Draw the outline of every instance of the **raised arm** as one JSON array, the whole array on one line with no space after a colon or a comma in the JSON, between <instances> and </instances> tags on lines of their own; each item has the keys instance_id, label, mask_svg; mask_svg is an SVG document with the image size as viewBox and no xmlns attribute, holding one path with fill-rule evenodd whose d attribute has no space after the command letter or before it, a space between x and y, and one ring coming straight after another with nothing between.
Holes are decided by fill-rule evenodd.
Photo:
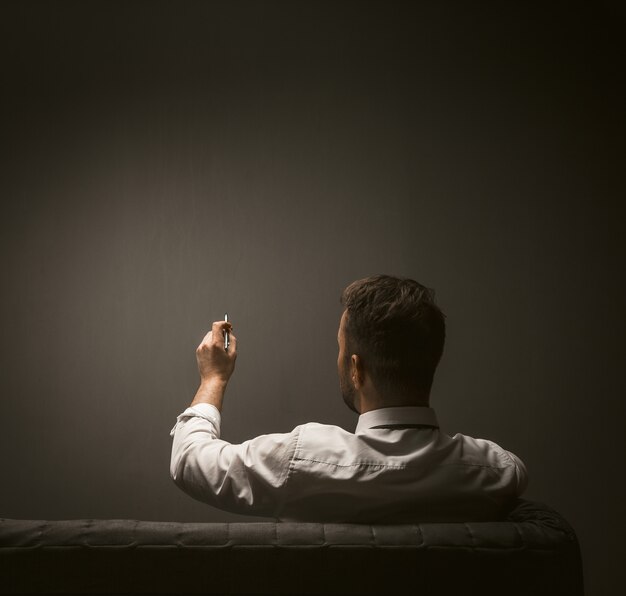
<instances>
[{"instance_id":1,"label":"raised arm","mask_svg":"<svg viewBox=\"0 0 626 596\"><path fill-rule=\"evenodd\" d=\"M178 487L194 498L219 508L236 513L269 516L277 516L281 508L283 497L281 489L288 478L289 465L297 443L297 429L291 433L264 435L240 444L232 444L220 439L221 411L226 386L233 371L237 354L237 340L228 321L214 322L212 328L197 348L196 355L201 381L195 397L190 406L178 418L177 423L170 435L174 436L170 465L170 475ZM230 344L227 352L224 345L224 330L230 332Z\"/></svg>"}]
</instances>

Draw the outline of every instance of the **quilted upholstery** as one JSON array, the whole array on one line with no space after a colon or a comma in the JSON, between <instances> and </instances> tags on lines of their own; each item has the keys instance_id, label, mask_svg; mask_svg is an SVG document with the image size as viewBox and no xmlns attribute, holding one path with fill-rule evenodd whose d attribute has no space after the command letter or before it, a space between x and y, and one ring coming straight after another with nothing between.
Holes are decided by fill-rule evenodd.
<instances>
[{"instance_id":1,"label":"quilted upholstery","mask_svg":"<svg viewBox=\"0 0 626 596\"><path fill-rule=\"evenodd\" d=\"M297 523L188 523L123 520L84 520L50 521L0 519L0 593L129 594L434 594L484 594L581 595L583 590L580 552L574 531L557 512L543 504L519 499L505 520L496 522L378 525Z\"/></svg>"}]
</instances>

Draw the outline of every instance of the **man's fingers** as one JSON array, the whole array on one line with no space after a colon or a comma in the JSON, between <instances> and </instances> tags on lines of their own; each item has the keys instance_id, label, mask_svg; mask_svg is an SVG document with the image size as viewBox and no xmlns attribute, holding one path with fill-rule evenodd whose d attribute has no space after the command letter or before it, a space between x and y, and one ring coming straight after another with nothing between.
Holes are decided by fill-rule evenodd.
<instances>
[{"instance_id":1,"label":"man's fingers","mask_svg":"<svg viewBox=\"0 0 626 596\"><path fill-rule=\"evenodd\" d=\"M212 328L204 337L198 347L200 350L203 346L207 347L213 344L215 339L215 343L224 347L224 329L231 334L232 326L231 322L221 321L217 321L212 324Z\"/></svg>"},{"instance_id":2,"label":"man's fingers","mask_svg":"<svg viewBox=\"0 0 626 596\"><path fill-rule=\"evenodd\" d=\"M224 339L224 331L228 331L229 335L229 343L231 343L234 337L232 334L232 325L230 322L222 321L217 321L212 324L212 329L204 337L198 349L200 349L204 346L217 345L223 348L225 344Z\"/></svg>"},{"instance_id":3,"label":"man's fingers","mask_svg":"<svg viewBox=\"0 0 626 596\"><path fill-rule=\"evenodd\" d=\"M232 330L232 325L230 322L222 321L217 321L213 323L212 328L213 336L217 338L221 337L223 342L224 331L228 331L230 333Z\"/></svg>"},{"instance_id":4,"label":"man's fingers","mask_svg":"<svg viewBox=\"0 0 626 596\"><path fill-rule=\"evenodd\" d=\"M225 348L225 332L232 333L232 325L230 322L222 321L215 321L213 325L212 331L215 344L222 348ZM229 344L230 342L230 336L229 338Z\"/></svg>"},{"instance_id":5,"label":"man's fingers","mask_svg":"<svg viewBox=\"0 0 626 596\"><path fill-rule=\"evenodd\" d=\"M236 353L237 345L237 339L235 335L231 333L229 335L229 346L228 351L234 353Z\"/></svg>"}]
</instances>

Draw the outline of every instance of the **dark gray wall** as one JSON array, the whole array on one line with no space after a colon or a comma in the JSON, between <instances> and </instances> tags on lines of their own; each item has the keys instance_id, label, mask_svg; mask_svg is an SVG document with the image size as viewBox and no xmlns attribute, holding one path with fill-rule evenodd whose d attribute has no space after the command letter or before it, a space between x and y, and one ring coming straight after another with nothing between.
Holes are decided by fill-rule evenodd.
<instances>
[{"instance_id":1,"label":"dark gray wall","mask_svg":"<svg viewBox=\"0 0 626 596\"><path fill-rule=\"evenodd\" d=\"M1 372L2 516L21 518L121 517L154 520L242 520L195 502L177 490L169 478L170 428L197 388L194 349L213 321L229 311L239 340L239 356L223 414L223 437L232 442L314 420L353 429L356 419L341 403L336 374L336 337L341 289L352 280L378 271L410 276L434 288L448 319L448 343L431 399L446 431L491 438L520 455L528 464L532 480L526 496L552 504L572 522L582 542L588 594L608 593L611 582L623 581L624 425L623 222L624 66L617 60L624 33L623 15L609 7L530 8L523 3L501 3L271 2L4 2L1 22L3 90Z\"/></svg>"}]
</instances>

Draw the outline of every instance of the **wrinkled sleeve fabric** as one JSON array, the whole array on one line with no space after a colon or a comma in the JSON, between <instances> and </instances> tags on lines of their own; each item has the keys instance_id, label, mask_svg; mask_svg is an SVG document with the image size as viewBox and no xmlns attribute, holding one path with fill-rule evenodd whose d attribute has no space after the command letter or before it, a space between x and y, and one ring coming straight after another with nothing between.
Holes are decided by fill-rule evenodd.
<instances>
[{"instance_id":1,"label":"wrinkled sleeve fabric","mask_svg":"<svg viewBox=\"0 0 626 596\"><path fill-rule=\"evenodd\" d=\"M509 496L520 497L527 488L529 479L527 468L523 461L511 451L506 450L492 441L484 440L491 447L496 455L502 463L497 468L502 477L502 484Z\"/></svg>"},{"instance_id":2,"label":"wrinkled sleeve fabric","mask_svg":"<svg viewBox=\"0 0 626 596\"><path fill-rule=\"evenodd\" d=\"M517 456L511 452L507 452L507 454L513 462L515 466L517 485L517 497L521 496L525 491L528 485L529 478L528 477L528 472L526 466L522 460Z\"/></svg>"},{"instance_id":3,"label":"wrinkled sleeve fabric","mask_svg":"<svg viewBox=\"0 0 626 596\"><path fill-rule=\"evenodd\" d=\"M240 444L232 444L220 439L221 416L219 410L210 404L199 404L185 410L179 417L172 431L173 441L170 465L170 474L176 485L193 498L221 509L236 513L278 517L286 498L285 485L288 479L290 464L295 452L298 439L298 427L290 433L262 435Z\"/></svg>"}]
</instances>

